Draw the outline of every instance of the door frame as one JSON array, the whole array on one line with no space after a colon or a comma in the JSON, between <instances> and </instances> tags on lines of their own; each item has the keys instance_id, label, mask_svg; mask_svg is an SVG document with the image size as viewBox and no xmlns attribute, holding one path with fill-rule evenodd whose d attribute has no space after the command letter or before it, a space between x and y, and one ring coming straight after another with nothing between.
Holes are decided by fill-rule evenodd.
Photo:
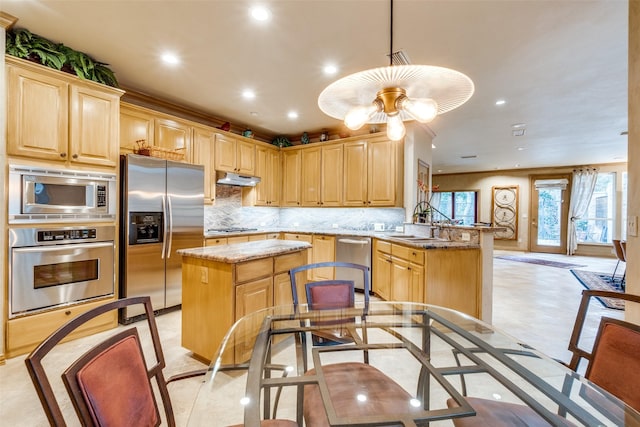
<instances>
[{"instance_id":1,"label":"door frame","mask_svg":"<svg viewBox=\"0 0 640 427\"><path fill-rule=\"evenodd\" d=\"M571 192L572 178L572 173L558 173L556 174L542 174L529 176L530 181L529 226L529 231L528 248L529 252L548 253L562 254L566 253L569 208ZM562 191L562 198L560 230L560 246L555 246L537 245L538 225L538 191L535 186L535 181L543 179L568 179L567 188Z\"/></svg>"}]
</instances>

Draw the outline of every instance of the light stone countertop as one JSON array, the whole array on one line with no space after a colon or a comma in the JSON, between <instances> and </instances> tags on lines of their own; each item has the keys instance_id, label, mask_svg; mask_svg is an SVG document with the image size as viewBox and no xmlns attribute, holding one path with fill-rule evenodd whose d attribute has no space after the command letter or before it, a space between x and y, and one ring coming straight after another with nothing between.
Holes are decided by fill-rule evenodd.
<instances>
[{"instance_id":1,"label":"light stone countertop","mask_svg":"<svg viewBox=\"0 0 640 427\"><path fill-rule=\"evenodd\" d=\"M304 242L285 240L279 240L271 239L269 240L264 240L231 244L225 245L183 249L176 251L179 255L186 256L213 261L234 264L251 260L275 256L311 248L311 244Z\"/></svg>"}]
</instances>

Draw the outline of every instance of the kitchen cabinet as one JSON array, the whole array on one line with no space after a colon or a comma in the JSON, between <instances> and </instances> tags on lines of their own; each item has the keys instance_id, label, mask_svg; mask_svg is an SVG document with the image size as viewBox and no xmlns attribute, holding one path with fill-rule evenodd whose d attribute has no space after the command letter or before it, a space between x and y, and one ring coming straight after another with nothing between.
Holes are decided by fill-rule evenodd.
<instances>
[{"instance_id":1,"label":"kitchen cabinet","mask_svg":"<svg viewBox=\"0 0 640 427\"><path fill-rule=\"evenodd\" d=\"M343 206L370 206L374 207L391 206L402 206L403 175L404 171L403 164L403 143L391 141L381 135L371 138L344 143L344 187Z\"/></svg>"},{"instance_id":2,"label":"kitchen cabinet","mask_svg":"<svg viewBox=\"0 0 640 427\"><path fill-rule=\"evenodd\" d=\"M284 150L282 152L282 181L281 206L286 207L299 207L301 204L301 173L302 169L301 158L302 149L294 148L296 149Z\"/></svg>"},{"instance_id":3,"label":"kitchen cabinet","mask_svg":"<svg viewBox=\"0 0 640 427\"><path fill-rule=\"evenodd\" d=\"M216 134L215 155L215 169L222 171L232 172L240 174L251 175L255 175L255 145L256 144L219 133Z\"/></svg>"},{"instance_id":4,"label":"kitchen cabinet","mask_svg":"<svg viewBox=\"0 0 640 427\"><path fill-rule=\"evenodd\" d=\"M312 242L312 263L335 261L335 250L336 240L335 236L321 235L313 235ZM335 268L319 268L310 270L311 280L330 280L335 278Z\"/></svg>"},{"instance_id":5,"label":"kitchen cabinet","mask_svg":"<svg viewBox=\"0 0 640 427\"><path fill-rule=\"evenodd\" d=\"M6 55L7 87L7 103L12 107L7 110L7 154L68 165L85 165L100 166L112 168L117 166L118 161L119 117L119 100L124 91L93 82L83 80L71 75L27 61L12 57Z\"/></svg>"},{"instance_id":6,"label":"kitchen cabinet","mask_svg":"<svg viewBox=\"0 0 640 427\"><path fill-rule=\"evenodd\" d=\"M342 174L335 172L342 169L343 161L343 147L342 143L314 148L306 148L302 150L301 155L302 174L301 179L302 186L301 191L301 206L318 207L333 207L342 205L342 199L343 187Z\"/></svg>"},{"instance_id":7,"label":"kitchen cabinet","mask_svg":"<svg viewBox=\"0 0 640 427\"><path fill-rule=\"evenodd\" d=\"M150 111L125 103L121 103L120 110L120 154L132 154L138 147L136 141L144 140L149 144L153 143L155 121L153 116Z\"/></svg>"},{"instance_id":8,"label":"kitchen cabinet","mask_svg":"<svg viewBox=\"0 0 640 427\"><path fill-rule=\"evenodd\" d=\"M185 155L184 159L189 159L188 151L191 144L191 126L189 122L178 120L179 119L161 117L155 119L154 134L154 146L180 153Z\"/></svg>"},{"instance_id":9,"label":"kitchen cabinet","mask_svg":"<svg viewBox=\"0 0 640 427\"><path fill-rule=\"evenodd\" d=\"M255 199L254 204L257 206L279 206L280 200L280 189L281 185L280 178L281 167L280 160L280 151L275 147L269 147L261 145L256 145L256 155L255 174L262 179L255 187Z\"/></svg>"},{"instance_id":10,"label":"kitchen cabinet","mask_svg":"<svg viewBox=\"0 0 640 427\"><path fill-rule=\"evenodd\" d=\"M373 291L385 300L404 301L423 303L424 299L425 278L424 257L424 250L412 248L394 244L376 239L374 245Z\"/></svg>"},{"instance_id":11,"label":"kitchen cabinet","mask_svg":"<svg viewBox=\"0 0 640 427\"><path fill-rule=\"evenodd\" d=\"M213 246L224 245L228 244L227 238L216 237L214 238L206 238L205 241L205 246Z\"/></svg>"},{"instance_id":12,"label":"kitchen cabinet","mask_svg":"<svg viewBox=\"0 0 640 427\"><path fill-rule=\"evenodd\" d=\"M19 355L28 353L59 327L74 317L82 313L116 299L112 296L111 298L74 305L46 312L8 320L6 326L6 357L10 358ZM117 312L115 312L98 317L83 325L70 336L76 338L90 335L113 328L117 326Z\"/></svg>"},{"instance_id":13,"label":"kitchen cabinet","mask_svg":"<svg viewBox=\"0 0 640 427\"><path fill-rule=\"evenodd\" d=\"M216 183L214 166L215 138L215 134L210 128L204 127L194 126L192 136L192 146L190 163L204 166L204 204L211 204L215 199L215 185Z\"/></svg>"}]
</instances>

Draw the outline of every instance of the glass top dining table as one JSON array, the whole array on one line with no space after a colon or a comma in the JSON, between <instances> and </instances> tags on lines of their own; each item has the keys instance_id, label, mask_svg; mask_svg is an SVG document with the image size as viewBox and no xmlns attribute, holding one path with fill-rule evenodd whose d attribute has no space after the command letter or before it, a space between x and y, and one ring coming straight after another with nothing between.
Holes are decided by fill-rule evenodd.
<instances>
[{"instance_id":1,"label":"glass top dining table","mask_svg":"<svg viewBox=\"0 0 640 427\"><path fill-rule=\"evenodd\" d=\"M640 413L555 360L481 321L462 313L437 306L399 302L362 302L354 308L335 310L310 310L306 305L274 307L252 313L238 320L226 335L196 396L188 421L189 426L209 425L258 427L264 419L292 420L300 425L363 426L377 425L430 426L453 425L453 418L472 417L477 413L467 398L472 397L529 406L551 425L615 426L640 426Z\"/></svg>"}]
</instances>

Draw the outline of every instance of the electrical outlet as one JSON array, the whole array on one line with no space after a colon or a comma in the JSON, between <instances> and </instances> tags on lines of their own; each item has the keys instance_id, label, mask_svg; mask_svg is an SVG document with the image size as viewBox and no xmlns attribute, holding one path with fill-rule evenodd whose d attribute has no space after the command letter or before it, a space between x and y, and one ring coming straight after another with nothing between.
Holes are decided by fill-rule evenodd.
<instances>
[{"instance_id":1,"label":"electrical outlet","mask_svg":"<svg viewBox=\"0 0 640 427\"><path fill-rule=\"evenodd\" d=\"M201 283L206 284L208 284L208 268L203 266L201 268Z\"/></svg>"},{"instance_id":2,"label":"electrical outlet","mask_svg":"<svg viewBox=\"0 0 640 427\"><path fill-rule=\"evenodd\" d=\"M332 228L336 229L339 228L339 224L335 223L333 223L332 226Z\"/></svg>"},{"instance_id":3,"label":"electrical outlet","mask_svg":"<svg viewBox=\"0 0 640 427\"><path fill-rule=\"evenodd\" d=\"M384 231L385 227L385 224L383 223L374 223L374 231Z\"/></svg>"},{"instance_id":4,"label":"electrical outlet","mask_svg":"<svg viewBox=\"0 0 640 427\"><path fill-rule=\"evenodd\" d=\"M627 234L630 236L637 236L638 234L637 220L637 216L633 215L634 216L629 216L627 220Z\"/></svg>"},{"instance_id":5,"label":"electrical outlet","mask_svg":"<svg viewBox=\"0 0 640 427\"><path fill-rule=\"evenodd\" d=\"M470 233L466 232L462 232L461 235L461 240L464 241L470 241Z\"/></svg>"}]
</instances>

